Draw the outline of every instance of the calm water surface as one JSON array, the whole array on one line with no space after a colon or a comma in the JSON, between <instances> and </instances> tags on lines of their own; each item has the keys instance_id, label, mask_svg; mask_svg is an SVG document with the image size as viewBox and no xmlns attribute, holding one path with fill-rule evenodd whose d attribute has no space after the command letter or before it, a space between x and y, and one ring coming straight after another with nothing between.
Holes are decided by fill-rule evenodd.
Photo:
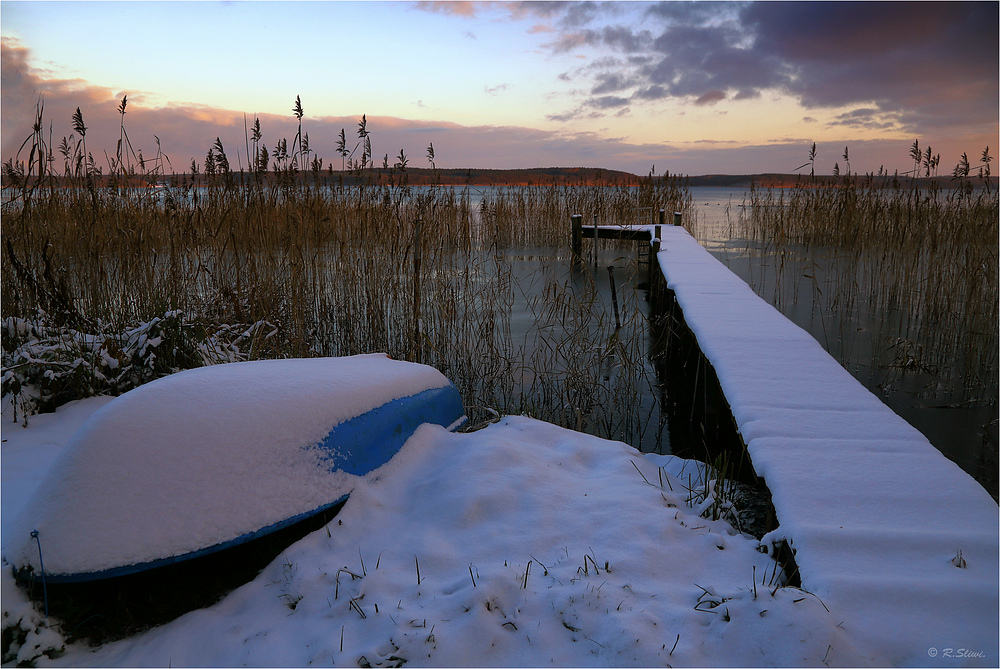
<instances>
[{"instance_id":1,"label":"calm water surface","mask_svg":"<svg viewBox=\"0 0 1000 669\"><path fill-rule=\"evenodd\" d=\"M833 254L827 250L790 247L782 258L739 236L737 222L745 194L743 189L691 188L698 221L685 223L702 245L783 314L816 338L818 342L866 387L928 438L930 442L997 496L997 387L963 388L964 367L977 361L959 361L939 367L913 368L899 363L900 346L890 345L901 340L921 346L920 336L898 312L871 314L856 305L845 307L824 297L835 292L833 283L839 280ZM642 356L643 376L639 382L644 423L641 433L611 435L645 451L668 452L685 449L686 444L671 443L671 426L685 417L672 415L672 403L663 399L662 384L649 360L648 303L645 298L646 270L638 261L635 245L600 242L595 266L592 242L584 239L585 273L597 287L599 307L608 313L604 321L589 327L604 328L607 334L614 332L609 266L613 266L620 309L627 322L622 334L642 339L647 355ZM511 317L511 337L531 352L537 345L537 315L530 305L544 292L545 275L569 287L584 281L572 273L567 250L547 248L509 250L516 288Z\"/></svg>"},{"instance_id":2,"label":"calm water surface","mask_svg":"<svg viewBox=\"0 0 1000 669\"><path fill-rule=\"evenodd\" d=\"M737 236L735 226L745 194L743 189L692 188L699 218L694 234L707 249L787 317L808 332L855 377L904 419L923 433L931 443L978 480L997 498L997 388L994 382L969 388L964 382L983 361L939 359L940 364L916 367L904 364L900 357L908 346L934 346L899 312L870 313L857 305L840 305L828 296L836 293L837 267L834 254L827 250L790 247L790 252L780 260L757 245Z\"/></svg>"}]
</instances>

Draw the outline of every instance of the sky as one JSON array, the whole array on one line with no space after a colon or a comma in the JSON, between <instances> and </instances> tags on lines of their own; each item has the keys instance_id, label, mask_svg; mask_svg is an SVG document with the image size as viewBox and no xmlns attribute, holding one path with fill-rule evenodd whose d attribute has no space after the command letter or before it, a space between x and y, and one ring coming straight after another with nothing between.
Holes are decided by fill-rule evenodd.
<instances>
[{"instance_id":1,"label":"sky","mask_svg":"<svg viewBox=\"0 0 1000 669\"><path fill-rule=\"evenodd\" d=\"M412 167L430 167L426 149L432 144L437 168L603 167L636 173L729 174L792 172L808 161L811 144L817 143L816 173L911 170L911 143L941 155L940 173L949 173L965 151L975 166L987 146L995 156L1000 138L1000 4L947 2L773 2L606 2L30 2L0 1L2 49L1 160L16 159L43 102L43 123L55 147L74 130L70 119L78 106L87 125L86 146L106 172L124 124L133 147L148 159L160 149L178 173L200 164L218 137L234 167L247 166L246 126L259 117L265 145L271 150L281 138L291 144L298 126L292 110L298 95L313 155L342 168L335 144L343 128L352 150L364 114L375 161L394 163L402 150ZM124 95L128 102L124 119L116 111Z\"/></svg>"}]
</instances>

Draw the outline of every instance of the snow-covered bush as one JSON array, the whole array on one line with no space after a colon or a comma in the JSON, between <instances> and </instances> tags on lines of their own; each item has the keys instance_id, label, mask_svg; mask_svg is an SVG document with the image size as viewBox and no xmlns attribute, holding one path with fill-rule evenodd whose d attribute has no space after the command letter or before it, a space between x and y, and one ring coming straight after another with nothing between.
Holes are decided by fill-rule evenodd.
<instances>
[{"instance_id":1,"label":"snow-covered bush","mask_svg":"<svg viewBox=\"0 0 1000 669\"><path fill-rule=\"evenodd\" d=\"M4 573L0 580L2 587L3 608L2 617L2 661L3 665L34 666L35 661L44 656L52 658L59 656L65 650L65 640L58 630L50 626L48 620L28 599L23 591L17 587L8 565L4 562L2 566Z\"/></svg>"},{"instance_id":2,"label":"snow-covered bush","mask_svg":"<svg viewBox=\"0 0 1000 669\"><path fill-rule=\"evenodd\" d=\"M69 401L96 395L117 395L159 377L181 370L211 364L249 360L259 341L272 337L278 329L264 320L251 325L208 325L182 311L168 311L164 315L122 331L105 330L98 325L98 332L86 333L64 326L53 326L45 313L40 312L31 320L9 316L0 323L0 343L2 347L2 394L12 396L16 416L23 420L34 413L50 411Z\"/></svg>"}]
</instances>

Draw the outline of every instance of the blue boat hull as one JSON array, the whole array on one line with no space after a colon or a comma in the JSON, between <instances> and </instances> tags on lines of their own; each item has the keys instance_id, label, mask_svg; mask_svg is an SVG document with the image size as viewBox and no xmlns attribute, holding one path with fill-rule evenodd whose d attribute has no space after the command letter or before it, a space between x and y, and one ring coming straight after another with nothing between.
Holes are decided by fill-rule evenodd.
<instances>
[{"instance_id":1,"label":"blue boat hull","mask_svg":"<svg viewBox=\"0 0 1000 669\"><path fill-rule=\"evenodd\" d=\"M340 471L359 476L367 474L388 462L400 449L421 424L428 423L456 429L464 423L464 408L458 391L452 384L391 401L334 427L320 446L328 455L324 462L330 471ZM349 495L343 495L329 503L310 511L302 513L230 540L185 554L93 572L70 574L47 574L46 581L53 584L85 582L113 578L159 568L223 551L256 540L325 512L345 501ZM40 576L31 572L34 581Z\"/></svg>"},{"instance_id":2,"label":"blue boat hull","mask_svg":"<svg viewBox=\"0 0 1000 669\"><path fill-rule=\"evenodd\" d=\"M424 366L371 355L346 358L278 360L220 365L181 372L138 388L103 407L74 436L4 538L4 555L21 579L71 584L126 576L192 560L246 544L330 511L347 498L359 478L386 464L424 422L455 430L466 420L458 391L440 372Z\"/></svg>"}]
</instances>

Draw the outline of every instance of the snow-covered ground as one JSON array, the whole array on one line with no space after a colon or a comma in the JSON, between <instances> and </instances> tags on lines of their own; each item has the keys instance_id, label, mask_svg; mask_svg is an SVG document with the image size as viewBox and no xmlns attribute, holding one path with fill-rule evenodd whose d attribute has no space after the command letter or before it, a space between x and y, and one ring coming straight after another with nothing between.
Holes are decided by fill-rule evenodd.
<instances>
[{"instance_id":1,"label":"snow-covered ground","mask_svg":"<svg viewBox=\"0 0 1000 669\"><path fill-rule=\"evenodd\" d=\"M309 665L434 666L849 666L912 663L914 657L856 640L871 637L873 627L892 635L893 621L849 617L811 593L770 583L775 564L756 540L702 514L707 508L699 465L668 456L641 455L625 444L603 440L525 418L509 417L480 431L459 435L435 426L422 426L389 463L362 479L335 520L290 547L255 579L213 605L136 636L96 648L70 644L58 658L37 657L39 666L305 666ZM34 417L27 428L3 422L2 469L3 530L77 427L109 399L94 398L66 405L54 414ZM6 569L2 571L4 626L23 618L23 628L39 627L22 649L22 660L61 642L55 631L43 628ZM996 656L980 656L984 649L941 649L925 656L929 665L996 665Z\"/></svg>"}]
</instances>

